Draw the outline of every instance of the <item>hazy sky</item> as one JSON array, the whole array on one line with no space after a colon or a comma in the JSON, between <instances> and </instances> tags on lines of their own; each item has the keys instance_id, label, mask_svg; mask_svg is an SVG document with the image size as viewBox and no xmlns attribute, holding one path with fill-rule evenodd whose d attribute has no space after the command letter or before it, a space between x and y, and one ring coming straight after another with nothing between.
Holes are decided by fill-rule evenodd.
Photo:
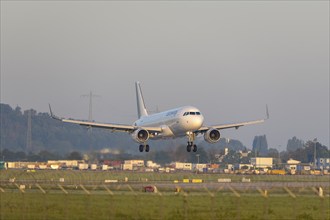
<instances>
[{"instance_id":1,"label":"hazy sky","mask_svg":"<svg viewBox=\"0 0 330 220\"><path fill-rule=\"evenodd\" d=\"M1 103L9 104L13 107L21 106L23 110L33 108L40 112L47 112L49 102L57 115L82 119L88 119L88 99L79 97L91 90L102 97L94 99L93 118L100 122L131 123L136 119L135 80L141 82L147 108L163 110L185 105L193 105L203 112L206 125L258 119L265 117L265 105L268 104L271 119L264 124L243 127L238 130L222 130L222 136L241 140L246 147L251 147L254 136L266 134L269 147L285 149L288 139L295 136L306 141L316 137L323 144L329 147L329 1L178 1L69 1L1 1Z\"/></svg>"}]
</instances>

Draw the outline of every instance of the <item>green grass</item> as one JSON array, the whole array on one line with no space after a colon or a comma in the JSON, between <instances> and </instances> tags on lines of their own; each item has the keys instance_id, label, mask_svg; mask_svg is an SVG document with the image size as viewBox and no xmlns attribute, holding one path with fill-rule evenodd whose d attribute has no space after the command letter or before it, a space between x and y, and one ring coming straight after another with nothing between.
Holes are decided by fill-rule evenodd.
<instances>
[{"instance_id":1,"label":"green grass","mask_svg":"<svg viewBox=\"0 0 330 220\"><path fill-rule=\"evenodd\" d=\"M315 219L329 219L330 214L329 207L329 198L321 199L315 196L299 196L295 199L288 196L278 195L271 196L267 198L262 197L257 194L249 194L243 195L239 198L232 195L217 193L214 197L210 196L206 193L190 194L162 194L164 195L140 193L133 194L97 195L78 194L50 193L18 193L6 192L1 194L1 219L249 219L253 220L264 219L306 219L310 220Z\"/></svg>"},{"instance_id":2,"label":"green grass","mask_svg":"<svg viewBox=\"0 0 330 220\"><path fill-rule=\"evenodd\" d=\"M318 197L311 187L299 188L291 188L290 191L297 197L293 199L283 187L269 188L267 198L263 197L257 190L252 188L236 189L241 197L237 197L228 187L219 190L200 187L194 188L194 184L184 187L182 193L174 194L175 183L160 189L160 194L142 193L142 186L157 182L199 178L209 182L216 182L218 178L231 178L233 182L240 182L243 175L181 173L148 173L113 171L101 172L103 171L39 170L33 173L22 170L1 170L0 175L0 219L20 219L24 220L34 219L129 219L220 219L249 219L253 220L264 219L278 220L283 219L330 220L330 206L329 187L324 188L325 198ZM330 176L271 176L267 175L257 176L250 175L245 178L250 178L252 182L328 182ZM126 184L108 184L107 187L113 192L112 196L103 188L104 180L109 179L117 179L123 182L126 176L130 182ZM65 183L60 183L69 194L65 194L57 185L60 178L65 178ZM16 187L21 184L26 185L25 193L20 192ZM86 193L78 184L83 184L90 194ZM45 194L38 188L38 184L45 190ZM14 177L16 182L7 182ZM146 178L150 182L145 182Z\"/></svg>"}]
</instances>

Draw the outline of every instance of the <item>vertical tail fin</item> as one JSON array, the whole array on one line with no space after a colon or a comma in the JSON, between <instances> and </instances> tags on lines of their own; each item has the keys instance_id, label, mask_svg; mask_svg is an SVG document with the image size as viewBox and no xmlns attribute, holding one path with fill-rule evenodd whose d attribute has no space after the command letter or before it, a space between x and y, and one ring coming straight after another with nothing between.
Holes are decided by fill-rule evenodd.
<instances>
[{"instance_id":1,"label":"vertical tail fin","mask_svg":"<svg viewBox=\"0 0 330 220\"><path fill-rule=\"evenodd\" d=\"M136 92L137 104L138 118L140 118L144 116L147 116L148 114L145 106L143 97L141 89L140 84L139 82L136 82Z\"/></svg>"}]
</instances>

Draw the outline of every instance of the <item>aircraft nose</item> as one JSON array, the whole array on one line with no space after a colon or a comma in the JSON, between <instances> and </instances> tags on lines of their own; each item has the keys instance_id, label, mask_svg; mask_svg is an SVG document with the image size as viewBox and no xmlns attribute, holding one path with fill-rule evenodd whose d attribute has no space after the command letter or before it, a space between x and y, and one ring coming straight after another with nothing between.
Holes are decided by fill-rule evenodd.
<instances>
[{"instance_id":1,"label":"aircraft nose","mask_svg":"<svg viewBox=\"0 0 330 220\"><path fill-rule=\"evenodd\" d=\"M198 116L194 117L194 119L192 120L192 124L195 129L199 129L203 124L204 119L203 116Z\"/></svg>"}]
</instances>

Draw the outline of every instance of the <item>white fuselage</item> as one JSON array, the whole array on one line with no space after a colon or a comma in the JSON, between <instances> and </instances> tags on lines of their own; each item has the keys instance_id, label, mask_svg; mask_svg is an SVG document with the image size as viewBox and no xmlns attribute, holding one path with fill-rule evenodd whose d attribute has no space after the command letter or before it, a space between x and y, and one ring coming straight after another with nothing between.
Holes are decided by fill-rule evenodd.
<instances>
[{"instance_id":1,"label":"white fuselage","mask_svg":"<svg viewBox=\"0 0 330 220\"><path fill-rule=\"evenodd\" d=\"M186 106L162 112L151 115L141 117L140 119L134 122L134 126L144 127L161 127L162 131L159 135L151 136L151 138L158 138L177 137L184 136L201 128L203 124L204 118L203 116L197 108L190 106Z\"/></svg>"}]
</instances>

